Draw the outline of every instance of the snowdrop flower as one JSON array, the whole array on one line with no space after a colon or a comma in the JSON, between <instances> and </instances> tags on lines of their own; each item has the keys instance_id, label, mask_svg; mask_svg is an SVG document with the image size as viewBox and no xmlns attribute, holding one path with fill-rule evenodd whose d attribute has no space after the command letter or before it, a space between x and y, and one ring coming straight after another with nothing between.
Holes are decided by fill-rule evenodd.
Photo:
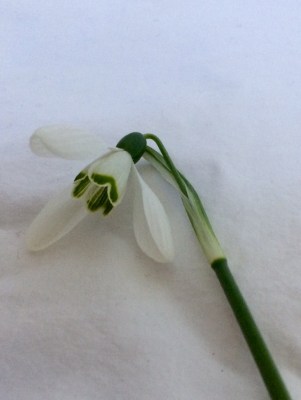
<instances>
[{"instance_id":1,"label":"snowdrop flower","mask_svg":"<svg viewBox=\"0 0 301 400\"><path fill-rule=\"evenodd\" d=\"M142 156L146 147L146 140L141 133L132 133L121 139L115 148L107 148L98 137L94 137L81 130L67 127L51 126L38 129L32 136L30 142L31 149L35 154L46 157L54 156L67 159L80 160L93 159L76 177L72 185L50 201L33 221L26 234L26 242L29 249L35 251L43 249L54 243L70 231L90 212L107 215L121 202L128 186L129 178L132 177L134 182L134 194L133 215L134 233L139 246L148 256L159 262L167 262L173 259L173 246L170 226L164 208L155 194L144 181L136 169L135 164Z\"/></svg>"}]
</instances>

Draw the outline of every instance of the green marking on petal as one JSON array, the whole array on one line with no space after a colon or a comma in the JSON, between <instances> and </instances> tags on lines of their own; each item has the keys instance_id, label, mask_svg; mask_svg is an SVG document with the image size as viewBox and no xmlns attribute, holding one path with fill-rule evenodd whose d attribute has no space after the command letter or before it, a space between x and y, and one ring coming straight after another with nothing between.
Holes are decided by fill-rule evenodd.
<instances>
[{"instance_id":1,"label":"green marking on petal","mask_svg":"<svg viewBox=\"0 0 301 400\"><path fill-rule=\"evenodd\" d=\"M75 185L73 191L73 196L77 198L80 198L86 191L90 183L90 180L88 176L85 177L78 180L80 181L78 183L76 179L75 181Z\"/></svg>"},{"instance_id":2,"label":"green marking on petal","mask_svg":"<svg viewBox=\"0 0 301 400\"><path fill-rule=\"evenodd\" d=\"M114 203L118 200L119 197L116 182L114 178L110 176L102 175L94 173L93 173L91 177L94 183L100 186L105 186L108 191L108 195L110 199L111 202Z\"/></svg>"},{"instance_id":3,"label":"green marking on petal","mask_svg":"<svg viewBox=\"0 0 301 400\"><path fill-rule=\"evenodd\" d=\"M108 188L104 187L99 189L87 200L88 209L93 212L98 210L104 206L108 200L107 189Z\"/></svg>"},{"instance_id":4,"label":"green marking on petal","mask_svg":"<svg viewBox=\"0 0 301 400\"><path fill-rule=\"evenodd\" d=\"M97 211L101 209L103 214L103 215L107 215L114 207L110 200L108 196L108 187L103 187L101 188L96 190L92 196L88 199L87 204L89 210L93 212Z\"/></svg>"},{"instance_id":5,"label":"green marking on petal","mask_svg":"<svg viewBox=\"0 0 301 400\"><path fill-rule=\"evenodd\" d=\"M104 206L103 211L103 215L105 216L109 214L110 212L114 207L110 202L109 199Z\"/></svg>"},{"instance_id":6,"label":"green marking on petal","mask_svg":"<svg viewBox=\"0 0 301 400\"><path fill-rule=\"evenodd\" d=\"M86 177L87 175L86 171L82 171L75 177L74 181L80 180Z\"/></svg>"}]
</instances>

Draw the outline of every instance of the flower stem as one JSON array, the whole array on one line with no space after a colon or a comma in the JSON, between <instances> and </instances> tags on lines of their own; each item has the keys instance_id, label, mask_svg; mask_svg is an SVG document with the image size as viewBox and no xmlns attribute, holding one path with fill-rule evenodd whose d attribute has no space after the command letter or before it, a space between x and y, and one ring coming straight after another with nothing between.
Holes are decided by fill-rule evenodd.
<instances>
[{"instance_id":1,"label":"flower stem","mask_svg":"<svg viewBox=\"0 0 301 400\"><path fill-rule=\"evenodd\" d=\"M263 380L272 400L290 400L291 398L261 334L243 297L227 264L227 261L215 235L199 196L191 184L176 168L162 142L154 134L146 134L144 138L153 140L157 145L162 154L147 146L144 157L159 171L166 180L179 190L185 208L192 226L201 245L204 250L210 264L215 272L230 305L256 363Z\"/></svg>"},{"instance_id":2,"label":"flower stem","mask_svg":"<svg viewBox=\"0 0 301 400\"><path fill-rule=\"evenodd\" d=\"M291 398L268 349L262 336L243 297L228 267L226 259L221 259L213 262L211 265L217 276L226 296L243 334L255 361L259 370L266 387L272 400L290 400Z\"/></svg>"},{"instance_id":3,"label":"flower stem","mask_svg":"<svg viewBox=\"0 0 301 400\"><path fill-rule=\"evenodd\" d=\"M156 142L162 153L162 155L147 145L144 156L160 173L164 178L180 192L182 201L185 209L198 240L210 264L215 260L225 257L224 253L213 230L201 201L197 193L189 181L178 171L174 165L161 141L156 136L151 134L148 134L144 136L150 138Z\"/></svg>"},{"instance_id":4,"label":"flower stem","mask_svg":"<svg viewBox=\"0 0 301 400\"><path fill-rule=\"evenodd\" d=\"M162 154L163 157L175 180L177 183L180 190L183 194L187 196L187 193L186 186L181 177L179 172L176 168L168 153L168 152L165 147L161 141L157 136L150 133L144 135L145 139L150 139L154 141L157 145Z\"/></svg>"}]
</instances>

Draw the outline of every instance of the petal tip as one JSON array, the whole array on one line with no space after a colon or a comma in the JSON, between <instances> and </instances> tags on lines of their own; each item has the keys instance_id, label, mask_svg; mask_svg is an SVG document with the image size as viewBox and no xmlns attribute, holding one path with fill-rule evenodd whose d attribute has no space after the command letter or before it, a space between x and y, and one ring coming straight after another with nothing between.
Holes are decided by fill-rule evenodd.
<instances>
[{"instance_id":1,"label":"petal tip","mask_svg":"<svg viewBox=\"0 0 301 400\"><path fill-rule=\"evenodd\" d=\"M50 246L52 242L46 242L41 241L41 237L34 232L34 224L32 224L28 229L25 234L25 245L28 251L33 252L37 252L42 250Z\"/></svg>"},{"instance_id":2,"label":"petal tip","mask_svg":"<svg viewBox=\"0 0 301 400\"><path fill-rule=\"evenodd\" d=\"M51 126L46 126L36 129L30 138L30 147L33 153L42 157L57 157L72 160L83 160L97 157L105 152L107 148L101 139L97 136L92 135L81 129L69 126L61 125L49 125Z\"/></svg>"},{"instance_id":3,"label":"petal tip","mask_svg":"<svg viewBox=\"0 0 301 400\"><path fill-rule=\"evenodd\" d=\"M134 200L134 210L133 215L135 236L138 244L143 251L151 258L160 263L166 263L171 262L174 258L174 248L171 228L169 222L169 220L164 208L156 194L154 193L142 178L136 168L133 168L136 185Z\"/></svg>"}]
</instances>

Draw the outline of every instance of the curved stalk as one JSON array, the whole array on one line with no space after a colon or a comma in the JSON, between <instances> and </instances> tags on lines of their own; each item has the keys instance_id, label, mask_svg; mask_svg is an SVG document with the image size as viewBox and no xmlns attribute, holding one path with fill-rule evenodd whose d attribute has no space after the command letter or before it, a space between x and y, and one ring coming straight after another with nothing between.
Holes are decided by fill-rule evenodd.
<instances>
[{"instance_id":1,"label":"curved stalk","mask_svg":"<svg viewBox=\"0 0 301 400\"><path fill-rule=\"evenodd\" d=\"M179 191L186 211L193 228L213 270L214 270L239 325L264 382L272 400L291 400L290 395L285 385L274 361L258 328L243 296L240 291L228 266L226 258L215 235L199 196L191 184L176 168L162 142L154 135L150 134L146 134L144 138L153 140L157 145L162 154L147 146L144 156L162 175L171 184Z\"/></svg>"},{"instance_id":2,"label":"curved stalk","mask_svg":"<svg viewBox=\"0 0 301 400\"><path fill-rule=\"evenodd\" d=\"M174 164L169 155L165 147L161 141L157 136L150 133L144 135L145 139L150 139L154 141L157 145L162 154L162 155L178 186L180 190L183 194L187 196L187 193L186 186L181 177L180 174L174 165Z\"/></svg>"}]
</instances>

